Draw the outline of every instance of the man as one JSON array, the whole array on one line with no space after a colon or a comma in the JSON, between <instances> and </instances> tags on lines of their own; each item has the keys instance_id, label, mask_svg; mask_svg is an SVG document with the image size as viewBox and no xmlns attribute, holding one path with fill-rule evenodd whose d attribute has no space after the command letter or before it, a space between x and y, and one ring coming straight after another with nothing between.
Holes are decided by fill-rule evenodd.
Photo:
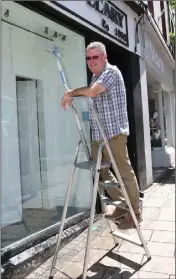
<instances>
[{"instance_id":1,"label":"man","mask_svg":"<svg viewBox=\"0 0 176 279\"><path fill-rule=\"evenodd\" d=\"M107 137L118 168L120 173L132 205L138 221L139 223L141 220L141 214L139 198L139 193L137 181L133 170L131 166L126 145L127 141L127 137L129 134L129 127L126 102L126 91L122 75L118 68L109 64L107 60L107 55L105 45L99 42L93 42L86 47L86 59L89 69L93 74L90 86L71 90L65 93L61 101L62 108L65 109L67 104L71 105L71 97L78 96L84 96L91 97L96 107ZM125 210L108 205L105 217L110 219L116 222L121 221L117 228L122 229L127 229L135 226L130 213ZM100 133L92 113L91 108L89 108L89 115L92 134L92 155L94 161L97 157L98 148L102 140ZM117 182L117 180L109 169L103 169L100 173L100 181L109 181ZM119 200L123 197L121 192L113 188L106 189L112 200ZM103 148L102 160L107 161L109 157L106 148Z\"/></svg>"}]
</instances>

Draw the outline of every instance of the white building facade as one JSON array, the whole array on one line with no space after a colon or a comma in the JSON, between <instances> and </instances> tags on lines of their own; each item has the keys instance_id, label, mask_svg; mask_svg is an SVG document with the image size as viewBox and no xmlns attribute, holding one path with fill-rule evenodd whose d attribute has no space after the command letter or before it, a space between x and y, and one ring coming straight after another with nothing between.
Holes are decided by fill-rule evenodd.
<instances>
[{"instance_id":1,"label":"white building facade","mask_svg":"<svg viewBox=\"0 0 176 279\"><path fill-rule=\"evenodd\" d=\"M2 192L2 247L6 247L21 239L34 235L60 221L74 154L79 137L73 116L69 110L63 111L60 107L60 101L63 94L64 88L60 79L55 58L46 51L46 47L54 44L60 49L62 56L62 62L70 89L85 86L90 82L91 76L86 67L85 56L85 49L87 44L94 40L100 40L106 44L109 62L118 66L124 77L127 93L127 102L130 130L130 135L128 141L128 148L132 165L136 173L140 188L143 190L153 183L152 166L159 166L159 162L164 162L164 166L169 166L170 160L166 150L164 129L166 125L168 143L173 147L173 123L169 120L174 118L174 100L173 71L174 63L153 28L148 21L140 27L137 34L137 23L140 18L139 13L143 14L143 9L120 1L32 1L17 3L5 0L2 4L2 69L2 143L3 147ZM73 216L90 208L93 184L91 174L86 171L77 171L70 202L68 216ZM159 113L161 136L161 149L151 149L150 106L154 102L154 109ZM91 140L89 123L86 118L88 109L86 100L79 99L76 103L89 145ZM23 225L26 231L13 240L6 238L7 233L19 228L20 232ZM171 114L167 114L164 119L162 108L163 96L165 101L165 107L170 108ZM85 155L82 151L79 160L86 160Z\"/></svg>"}]
</instances>

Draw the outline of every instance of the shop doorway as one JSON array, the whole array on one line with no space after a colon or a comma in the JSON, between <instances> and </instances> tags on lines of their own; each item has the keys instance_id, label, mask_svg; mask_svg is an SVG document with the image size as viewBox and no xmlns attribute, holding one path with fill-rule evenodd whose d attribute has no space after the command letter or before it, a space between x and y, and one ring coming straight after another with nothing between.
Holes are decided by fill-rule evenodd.
<instances>
[{"instance_id":1,"label":"shop doorway","mask_svg":"<svg viewBox=\"0 0 176 279\"><path fill-rule=\"evenodd\" d=\"M19 148L20 169L21 187L21 192L23 204L23 208L31 208L42 207L42 197L41 188L42 190L41 173L40 150L38 114L37 93L37 81L24 78L16 77L17 110L18 124ZM28 203L25 202L28 201Z\"/></svg>"}]
</instances>

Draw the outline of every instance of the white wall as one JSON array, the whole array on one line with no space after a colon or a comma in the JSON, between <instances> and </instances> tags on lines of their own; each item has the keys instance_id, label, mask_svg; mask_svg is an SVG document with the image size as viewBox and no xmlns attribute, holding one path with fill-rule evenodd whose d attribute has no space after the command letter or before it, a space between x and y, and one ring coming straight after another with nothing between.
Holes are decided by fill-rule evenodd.
<instances>
[{"instance_id":1,"label":"white wall","mask_svg":"<svg viewBox=\"0 0 176 279\"><path fill-rule=\"evenodd\" d=\"M72 114L70 110L64 111L60 108L60 101L64 91L58 72L56 61L54 57L46 51L46 47L50 41L5 22L2 25L2 63L3 67L2 76L3 110L2 114L3 128L3 180L2 195L7 194L9 198L17 198L19 205L19 211L17 211L16 204L10 211L8 210L9 204L7 199L3 199L2 224L20 221L22 208L21 199L21 190L19 160L19 152L16 97L16 84L15 80L16 76L26 77L39 81L40 108L43 115L43 138L40 139L43 145L42 172L43 179L42 192L42 199L43 207L50 208L64 204L65 194L76 145L79 138L76 125ZM44 35L45 26L49 27L49 36L53 35L55 31L66 34L66 42L57 39L56 43L62 50L64 67L69 82L69 86L73 88L87 85L85 58L85 43L83 37L33 12L28 10L13 2L9 1L2 3L2 15L7 7L10 11L10 17L4 19L15 24L26 28L39 34ZM84 171L77 171L70 205L78 207L89 207L91 199L92 185L91 173ZM87 104L85 100L76 101L80 112L87 110ZM89 123L84 121L83 125L88 138L88 142L90 142L89 133ZM84 154L81 152L80 157L85 158ZM30 207L33 201L28 201Z\"/></svg>"}]
</instances>

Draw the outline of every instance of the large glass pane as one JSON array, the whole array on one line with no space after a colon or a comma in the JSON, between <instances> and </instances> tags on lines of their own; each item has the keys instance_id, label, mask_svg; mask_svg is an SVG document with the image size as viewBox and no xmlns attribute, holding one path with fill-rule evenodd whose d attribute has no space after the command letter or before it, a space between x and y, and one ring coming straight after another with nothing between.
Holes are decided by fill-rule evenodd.
<instances>
[{"instance_id":1,"label":"large glass pane","mask_svg":"<svg viewBox=\"0 0 176 279\"><path fill-rule=\"evenodd\" d=\"M85 43L83 37L22 7L11 1L2 4L7 8L13 9L15 15L14 22L18 25L23 25L27 31L5 22L2 23L3 47L3 65L2 82L3 100L2 123L3 132L2 137L3 151L2 220L1 224L2 232L2 248L60 221L75 150L79 136L74 118L70 110L63 111L60 106L60 101L65 89L62 84L59 74L55 58L45 50L47 45L53 43L48 39L55 34L55 43L62 53L62 62L70 88L85 86L87 82L85 59ZM74 181L68 211L67 217L83 211L90 207L92 188L92 177L90 172L77 170ZM88 110L86 99L80 99L75 101L81 120L84 113ZM89 122L82 121L83 128L90 145ZM86 160L82 147L79 156L79 160ZM65 35L64 40L61 34Z\"/></svg>"}]
</instances>

